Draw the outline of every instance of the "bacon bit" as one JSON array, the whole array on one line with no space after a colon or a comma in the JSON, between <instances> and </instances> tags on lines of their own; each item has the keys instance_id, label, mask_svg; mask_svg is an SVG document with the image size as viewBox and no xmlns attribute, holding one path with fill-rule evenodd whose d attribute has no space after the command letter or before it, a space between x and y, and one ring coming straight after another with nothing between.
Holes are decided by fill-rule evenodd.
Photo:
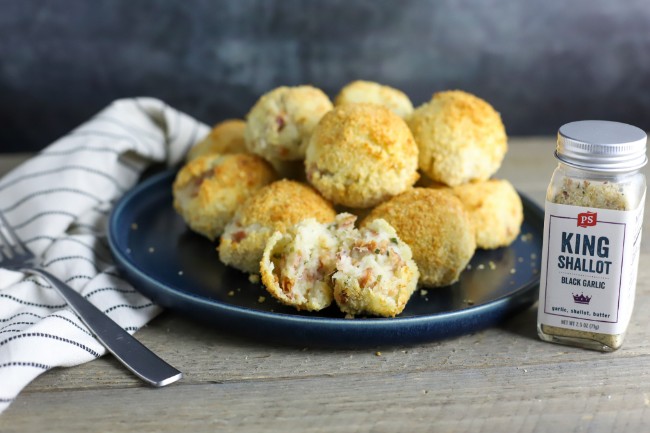
<instances>
[{"instance_id":1,"label":"bacon bit","mask_svg":"<svg viewBox=\"0 0 650 433\"><path fill-rule=\"evenodd\" d=\"M298 268L300 264L303 260L302 254L298 253L295 254L294 260L291 267Z\"/></svg>"},{"instance_id":2,"label":"bacon bit","mask_svg":"<svg viewBox=\"0 0 650 433\"><path fill-rule=\"evenodd\" d=\"M322 275L324 270L325 270L325 266L322 260L322 258L319 258L319 263L316 271L317 271L318 274Z\"/></svg>"},{"instance_id":3,"label":"bacon bit","mask_svg":"<svg viewBox=\"0 0 650 433\"><path fill-rule=\"evenodd\" d=\"M195 178L191 180L190 187L190 195L192 198L197 196L200 188L204 180L211 178L214 174L214 170L210 169L202 173Z\"/></svg>"},{"instance_id":4,"label":"bacon bit","mask_svg":"<svg viewBox=\"0 0 650 433\"><path fill-rule=\"evenodd\" d=\"M379 244L376 241L372 240L371 241L357 240L354 245L353 248L354 251L361 252L366 251L373 252L376 254L382 254L386 252L386 247L385 243Z\"/></svg>"},{"instance_id":5,"label":"bacon bit","mask_svg":"<svg viewBox=\"0 0 650 433\"><path fill-rule=\"evenodd\" d=\"M276 123L278 126L278 132L281 132L284 128L286 126L286 122L283 116L281 115L277 115L275 121L276 119Z\"/></svg>"},{"instance_id":6,"label":"bacon bit","mask_svg":"<svg viewBox=\"0 0 650 433\"><path fill-rule=\"evenodd\" d=\"M392 265L394 269L397 269L403 266L405 262L404 261L399 254L395 253L389 255L391 265Z\"/></svg>"},{"instance_id":7,"label":"bacon bit","mask_svg":"<svg viewBox=\"0 0 650 433\"><path fill-rule=\"evenodd\" d=\"M365 288L368 284L369 283L371 278L372 278L372 271L370 268L366 268L362 275L359 279L358 281L361 288Z\"/></svg>"},{"instance_id":8,"label":"bacon bit","mask_svg":"<svg viewBox=\"0 0 650 433\"><path fill-rule=\"evenodd\" d=\"M285 277L282 277L280 282L280 286L283 292L288 295L291 295L291 291L294 285L293 281L292 281Z\"/></svg>"},{"instance_id":9,"label":"bacon bit","mask_svg":"<svg viewBox=\"0 0 650 433\"><path fill-rule=\"evenodd\" d=\"M233 232L232 238L233 242L238 243L242 241L247 236L245 232L243 231L238 231L234 233Z\"/></svg>"}]
</instances>

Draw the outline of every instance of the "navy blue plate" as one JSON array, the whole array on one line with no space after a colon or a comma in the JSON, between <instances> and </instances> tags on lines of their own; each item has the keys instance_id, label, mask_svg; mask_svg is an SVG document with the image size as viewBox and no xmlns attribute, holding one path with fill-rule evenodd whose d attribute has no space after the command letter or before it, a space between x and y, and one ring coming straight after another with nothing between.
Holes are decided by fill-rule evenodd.
<instances>
[{"instance_id":1,"label":"navy blue plate","mask_svg":"<svg viewBox=\"0 0 650 433\"><path fill-rule=\"evenodd\" d=\"M457 284L442 288L416 291L402 314L396 318L366 318L346 319L335 305L317 313L303 313L277 303L259 283L251 283L246 275L219 262L216 244L188 230L182 219L173 211L171 189L175 173L169 170L146 180L127 193L114 208L109 221L109 243L120 271L140 291L162 306L194 318L208 322L228 332L235 332L265 341L304 346L348 347L353 346L402 345L436 340L473 332L493 325L515 312L532 304L537 298L543 226L543 210L523 195L525 217L520 236L510 247L490 251L478 250Z\"/></svg>"}]
</instances>

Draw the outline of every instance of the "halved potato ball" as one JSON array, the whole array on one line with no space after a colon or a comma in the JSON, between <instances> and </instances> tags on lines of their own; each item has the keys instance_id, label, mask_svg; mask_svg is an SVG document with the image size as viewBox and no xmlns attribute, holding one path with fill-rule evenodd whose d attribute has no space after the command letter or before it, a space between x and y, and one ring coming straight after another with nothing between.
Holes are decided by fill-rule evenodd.
<instances>
[{"instance_id":1,"label":"halved potato ball","mask_svg":"<svg viewBox=\"0 0 650 433\"><path fill-rule=\"evenodd\" d=\"M375 219L359 230L349 239L349 243L340 249L336 263L336 271L332 277L334 284L334 298L341 311L353 315L367 314L388 317L400 314L417 286L419 275L418 267L412 258L411 250L407 244L400 240L394 228L383 219Z\"/></svg>"},{"instance_id":2,"label":"halved potato ball","mask_svg":"<svg viewBox=\"0 0 650 433\"><path fill-rule=\"evenodd\" d=\"M289 180L280 180L262 188L239 208L231 222L225 228L219 247L219 257L224 264L229 265L248 273L258 273L260 261L267 241L275 231L285 232L294 225L308 218L313 218L320 222L330 222L334 220L336 213L331 204L310 186Z\"/></svg>"},{"instance_id":3,"label":"halved potato ball","mask_svg":"<svg viewBox=\"0 0 650 433\"><path fill-rule=\"evenodd\" d=\"M333 106L327 95L315 87L305 85L293 87L279 87L263 95L248 113L245 131L245 139L247 148L251 152L259 155L270 161L283 160L297 160L304 159L306 146L313 130L324 114L331 110Z\"/></svg>"},{"instance_id":4,"label":"halved potato ball","mask_svg":"<svg viewBox=\"0 0 650 433\"><path fill-rule=\"evenodd\" d=\"M419 149L419 168L433 180L452 186L456 186L470 181L486 180L499 169L507 149L507 136L500 116L489 103L471 94L458 90L435 93L431 101L417 108L409 118L408 123Z\"/></svg>"},{"instance_id":5,"label":"halved potato ball","mask_svg":"<svg viewBox=\"0 0 650 433\"><path fill-rule=\"evenodd\" d=\"M392 317L402 312L407 302L417 285L419 275L416 263L412 260L410 248L399 239L394 229L386 221L379 219L372 221L367 227L360 230L354 229L355 215L344 213L338 215L333 223L324 224L311 219L300 222L285 233L275 232L268 240L260 265L262 280L268 292L281 302L300 310L317 311L329 306L333 298L341 310L349 315L367 314Z\"/></svg>"},{"instance_id":6,"label":"halved potato ball","mask_svg":"<svg viewBox=\"0 0 650 433\"><path fill-rule=\"evenodd\" d=\"M294 307L299 310L318 311L330 305L333 298L333 292L331 275L336 271L336 261L342 238L348 235L344 233L353 230L355 217L348 214L337 215L336 223L322 224L313 219L304 220L288 230L287 233L275 232L267 242L260 265L262 281L270 294L284 304Z\"/></svg>"},{"instance_id":7,"label":"halved potato ball","mask_svg":"<svg viewBox=\"0 0 650 433\"><path fill-rule=\"evenodd\" d=\"M413 111L413 106L408 96L400 90L374 82L369 81L357 80L346 85L341 90L335 99L335 106L353 103L370 103L384 106L400 117L405 118L409 116Z\"/></svg>"},{"instance_id":8,"label":"halved potato ball","mask_svg":"<svg viewBox=\"0 0 650 433\"><path fill-rule=\"evenodd\" d=\"M223 232L224 228L244 201L264 186L274 181L278 177L269 163L256 155L244 154L233 154L229 155L209 154L197 158L187 163L178 173L173 184L173 204L175 209L183 218L192 230L213 240Z\"/></svg>"},{"instance_id":9,"label":"halved potato ball","mask_svg":"<svg viewBox=\"0 0 650 433\"><path fill-rule=\"evenodd\" d=\"M445 286L456 282L474 253L476 248L474 229L460 200L447 188L414 188L379 205L363 220L361 227L367 227L375 219L382 218L392 225L401 239L410 246L414 260L417 264L420 272L420 284L431 287Z\"/></svg>"},{"instance_id":10,"label":"halved potato ball","mask_svg":"<svg viewBox=\"0 0 650 433\"><path fill-rule=\"evenodd\" d=\"M244 131L246 123L242 120L238 119L230 119L217 123L206 137L190 149L186 159L189 161L206 154L222 154L243 153L247 152L244 139Z\"/></svg>"},{"instance_id":11,"label":"halved potato ball","mask_svg":"<svg viewBox=\"0 0 650 433\"><path fill-rule=\"evenodd\" d=\"M462 202L475 229L477 248L493 249L510 245L518 236L523 219L523 207L521 199L511 183L506 180L491 179L487 181L470 183L455 187L451 190Z\"/></svg>"},{"instance_id":12,"label":"halved potato ball","mask_svg":"<svg viewBox=\"0 0 650 433\"><path fill-rule=\"evenodd\" d=\"M336 204L356 208L364 208L373 206L411 187L418 178L417 169L418 150L410 130L402 119L386 108L371 104L346 104L338 107L326 114L313 132L307 151L305 163L308 181L327 198Z\"/></svg>"}]
</instances>

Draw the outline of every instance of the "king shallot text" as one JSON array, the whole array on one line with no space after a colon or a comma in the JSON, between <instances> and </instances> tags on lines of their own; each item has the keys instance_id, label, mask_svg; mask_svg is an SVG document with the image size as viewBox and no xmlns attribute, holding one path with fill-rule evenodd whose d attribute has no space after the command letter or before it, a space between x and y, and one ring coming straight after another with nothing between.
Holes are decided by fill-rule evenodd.
<instances>
[{"instance_id":1,"label":"king shallot text","mask_svg":"<svg viewBox=\"0 0 650 433\"><path fill-rule=\"evenodd\" d=\"M561 251L564 254L558 256L558 268L589 273L605 274L609 274L612 262L605 259L609 259L609 239L604 236L585 235L583 234L562 232Z\"/></svg>"}]
</instances>

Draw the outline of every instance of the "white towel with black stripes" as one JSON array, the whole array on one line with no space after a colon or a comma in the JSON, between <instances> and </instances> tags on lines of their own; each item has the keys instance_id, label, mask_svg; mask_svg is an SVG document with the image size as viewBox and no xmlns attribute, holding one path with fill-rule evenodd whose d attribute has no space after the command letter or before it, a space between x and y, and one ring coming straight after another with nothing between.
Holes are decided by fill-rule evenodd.
<instances>
[{"instance_id":1,"label":"white towel with black stripes","mask_svg":"<svg viewBox=\"0 0 650 433\"><path fill-rule=\"evenodd\" d=\"M193 144L209 132L207 126L151 97L118 100L85 123L9 173L0 180L0 208L9 222L47 270L71 286L130 333L135 332L160 312L160 308L139 293L117 273L107 246L105 228L111 206L136 183L142 171L152 162L178 163ZM76 366L102 356L107 352L44 279L0 268L0 413L8 407L22 389L39 375L52 368Z\"/></svg>"}]
</instances>

